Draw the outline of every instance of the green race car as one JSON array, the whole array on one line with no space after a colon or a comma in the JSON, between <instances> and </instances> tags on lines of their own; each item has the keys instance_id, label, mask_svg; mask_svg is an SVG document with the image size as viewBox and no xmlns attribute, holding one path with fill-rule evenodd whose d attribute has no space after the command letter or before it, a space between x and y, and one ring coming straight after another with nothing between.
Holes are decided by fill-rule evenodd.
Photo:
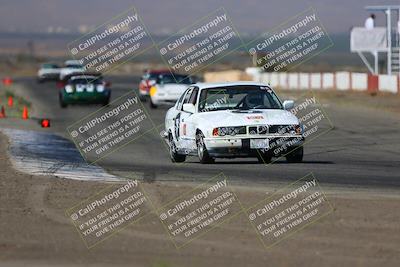
<instances>
[{"instance_id":1,"label":"green race car","mask_svg":"<svg viewBox=\"0 0 400 267\"><path fill-rule=\"evenodd\" d=\"M92 74L78 73L74 73L65 77L64 81L60 81L60 85L61 89L59 93L59 102L61 107L64 108L72 104L97 104L106 105L110 102L111 91L109 87L111 85L108 83L103 81L101 74Z\"/></svg>"}]
</instances>

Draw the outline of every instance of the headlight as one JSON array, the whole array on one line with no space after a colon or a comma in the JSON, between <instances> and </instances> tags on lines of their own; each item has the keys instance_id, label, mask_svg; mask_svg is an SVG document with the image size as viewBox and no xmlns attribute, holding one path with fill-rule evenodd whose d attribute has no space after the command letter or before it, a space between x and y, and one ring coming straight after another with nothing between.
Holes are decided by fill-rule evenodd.
<instances>
[{"instance_id":1,"label":"headlight","mask_svg":"<svg viewBox=\"0 0 400 267\"><path fill-rule=\"evenodd\" d=\"M228 129L229 135L233 136L239 133L239 128L237 127L229 127Z\"/></svg>"},{"instance_id":2,"label":"headlight","mask_svg":"<svg viewBox=\"0 0 400 267\"><path fill-rule=\"evenodd\" d=\"M234 136L238 134L245 134L246 132L246 127L237 126L235 127L224 127L214 128L212 132L212 135L215 136L224 136L229 135Z\"/></svg>"},{"instance_id":3,"label":"headlight","mask_svg":"<svg viewBox=\"0 0 400 267\"><path fill-rule=\"evenodd\" d=\"M220 127L218 128L214 128L212 132L213 136L225 136L228 132L228 128L224 127Z\"/></svg>"},{"instance_id":4,"label":"headlight","mask_svg":"<svg viewBox=\"0 0 400 267\"><path fill-rule=\"evenodd\" d=\"M100 84L96 86L96 91L100 93L104 91L105 87L103 84Z\"/></svg>"},{"instance_id":5,"label":"headlight","mask_svg":"<svg viewBox=\"0 0 400 267\"><path fill-rule=\"evenodd\" d=\"M73 93L74 90L72 85L66 85L65 87L65 91L68 93Z\"/></svg>"},{"instance_id":6,"label":"headlight","mask_svg":"<svg viewBox=\"0 0 400 267\"><path fill-rule=\"evenodd\" d=\"M90 83L86 85L86 91L91 93L92 92L94 91L95 85Z\"/></svg>"},{"instance_id":7,"label":"headlight","mask_svg":"<svg viewBox=\"0 0 400 267\"><path fill-rule=\"evenodd\" d=\"M299 124L301 125L297 125L293 126L295 127L295 133L298 134L302 134L303 132L303 125Z\"/></svg>"},{"instance_id":8,"label":"headlight","mask_svg":"<svg viewBox=\"0 0 400 267\"><path fill-rule=\"evenodd\" d=\"M219 132L218 130L219 136L224 136L228 133L228 129L226 127L223 127L219 128Z\"/></svg>"},{"instance_id":9,"label":"headlight","mask_svg":"<svg viewBox=\"0 0 400 267\"><path fill-rule=\"evenodd\" d=\"M299 126L297 125L281 125L279 126L278 127L278 131L277 133L282 135L287 134L295 134L297 133L296 126Z\"/></svg>"}]
</instances>

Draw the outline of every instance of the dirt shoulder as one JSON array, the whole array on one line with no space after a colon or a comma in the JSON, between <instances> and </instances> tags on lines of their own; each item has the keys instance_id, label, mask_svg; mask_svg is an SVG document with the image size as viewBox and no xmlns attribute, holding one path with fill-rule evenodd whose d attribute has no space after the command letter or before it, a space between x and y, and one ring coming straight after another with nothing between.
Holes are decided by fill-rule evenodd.
<instances>
[{"instance_id":1,"label":"dirt shoulder","mask_svg":"<svg viewBox=\"0 0 400 267\"><path fill-rule=\"evenodd\" d=\"M338 193L337 189L326 190L327 197L334 207L334 211L323 219L267 250L262 247L247 219L244 215L240 215L179 250L175 248L156 216L151 214L139 222L126 228L114 236L91 249L87 249L69 220L65 215L65 210L108 186L107 184L26 175L15 171L6 156L7 140L0 134L0 211L0 265L9 266L189 266L353 266L398 266L400 261L400 212L400 200L398 192L353 192L347 189L345 193ZM193 186L189 184L161 183L143 184L151 199L161 203L167 198L190 190ZM265 188L237 187L236 192L242 203L250 203L264 197L265 192L272 189Z\"/></svg>"}]
</instances>

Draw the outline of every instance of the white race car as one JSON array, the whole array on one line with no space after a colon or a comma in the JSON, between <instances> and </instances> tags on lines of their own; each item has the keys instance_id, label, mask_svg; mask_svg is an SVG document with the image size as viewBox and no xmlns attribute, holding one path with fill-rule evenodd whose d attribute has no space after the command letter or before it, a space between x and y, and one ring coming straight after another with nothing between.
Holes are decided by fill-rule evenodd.
<instances>
[{"instance_id":1,"label":"white race car","mask_svg":"<svg viewBox=\"0 0 400 267\"><path fill-rule=\"evenodd\" d=\"M68 60L64 62L64 67L62 67L60 71L59 80L64 80L65 76L77 72L84 72L85 70L80 61L78 60Z\"/></svg>"},{"instance_id":2,"label":"white race car","mask_svg":"<svg viewBox=\"0 0 400 267\"><path fill-rule=\"evenodd\" d=\"M55 80L56 82L59 78L60 72L61 69L58 66L57 64L49 63L43 63L37 73L37 80L39 83L50 80Z\"/></svg>"},{"instance_id":3,"label":"white race car","mask_svg":"<svg viewBox=\"0 0 400 267\"><path fill-rule=\"evenodd\" d=\"M199 83L191 86L184 92L174 106L168 110L165 119L165 128L164 137L168 139L171 161L176 162L183 162L188 155L197 155L201 163L213 163L215 158L256 157L262 162L270 162L273 157L285 155L288 162L301 162L303 158L303 145L304 141L303 128L297 117L288 111L294 107L294 101L288 100L282 103L271 88L267 85L251 82L236 82L232 83L221 83L215 84Z\"/></svg>"},{"instance_id":4,"label":"white race car","mask_svg":"<svg viewBox=\"0 0 400 267\"><path fill-rule=\"evenodd\" d=\"M187 89L188 85L193 84L192 78L188 76L184 75L176 74L169 74L165 73L163 74L159 74L156 80L154 85L151 86L149 91L150 107L152 108L156 108L160 105L169 104L171 105L176 102L183 92Z\"/></svg>"}]
</instances>

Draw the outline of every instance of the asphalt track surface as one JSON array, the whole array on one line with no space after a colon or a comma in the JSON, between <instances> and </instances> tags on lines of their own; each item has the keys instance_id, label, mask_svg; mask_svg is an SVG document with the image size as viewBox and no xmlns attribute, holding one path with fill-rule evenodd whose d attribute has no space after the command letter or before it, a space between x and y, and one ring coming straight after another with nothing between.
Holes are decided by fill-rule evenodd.
<instances>
[{"instance_id":1,"label":"asphalt track surface","mask_svg":"<svg viewBox=\"0 0 400 267\"><path fill-rule=\"evenodd\" d=\"M171 162L165 144L158 134L162 129L167 108L160 108L156 110L148 109L152 120L156 125L160 125L160 129L146 135L99 161L98 164L112 173L127 177L138 175L148 182L165 180L174 181L205 181L222 172L227 176L232 183L240 185L259 186L270 183L287 183L298 179L312 172L322 185L355 189L360 188L372 189L377 188L400 189L400 118L398 114L350 105L336 105L334 99L330 102L324 101L325 109L334 126L332 130L305 145L305 155L303 163L287 163L283 158L272 164L259 164L256 159L237 159L233 160L225 159L217 160L215 164L205 165L199 163L197 157L188 157L186 162L178 165ZM37 84L34 78L20 78L15 81L24 86L23 93L34 105L39 116L51 118L52 127L47 130L67 137L66 128L84 116L97 110L101 106L70 106L64 110L58 106L58 90L54 83ZM139 77L133 75L129 77L111 77L107 78L112 82L112 100L137 88Z\"/></svg>"}]
</instances>

